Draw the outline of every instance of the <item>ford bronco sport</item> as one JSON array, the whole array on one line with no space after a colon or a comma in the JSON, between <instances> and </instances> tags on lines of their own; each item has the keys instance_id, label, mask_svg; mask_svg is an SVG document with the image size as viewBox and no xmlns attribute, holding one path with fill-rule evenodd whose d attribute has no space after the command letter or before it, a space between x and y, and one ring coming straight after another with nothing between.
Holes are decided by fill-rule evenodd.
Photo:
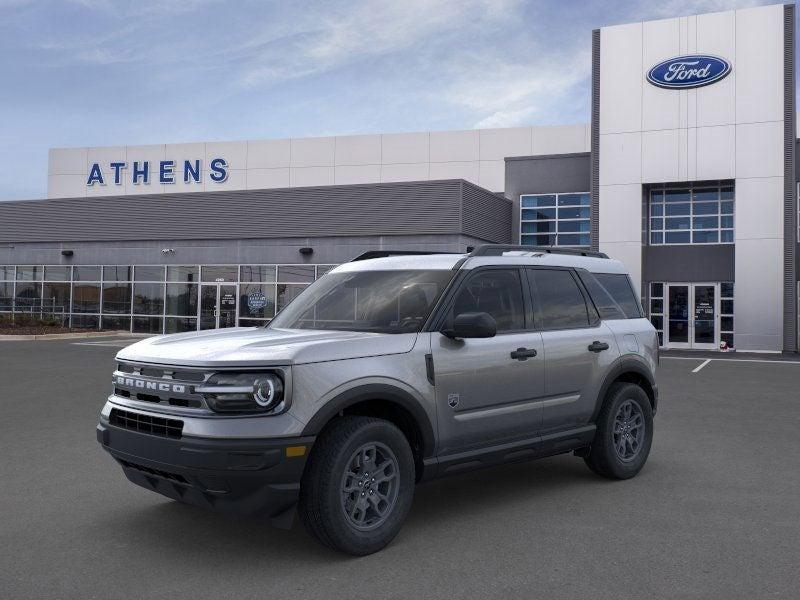
<instances>
[{"instance_id":1,"label":"ford bronco sport","mask_svg":"<svg viewBox=\"0 0 800 600\"><path fill-rule=\"evenodd\" d=\"M289 527L297 511L309 531L325 545L356 556L377 551L394 539L409 512L416 482L487 465L573 452L596 474L613 479L631 478L641 470L650 452L658 394L654 375L658 358L658 336L642 312L624 265L600 253L493 245L480 247L467 255L372 252L336 268L320 278L265 326L196 332L148 338L119 351L110 395L101 413L96 437L132 482L185 503L270 518L276 525Z\"/></svg>"}]
</instances>

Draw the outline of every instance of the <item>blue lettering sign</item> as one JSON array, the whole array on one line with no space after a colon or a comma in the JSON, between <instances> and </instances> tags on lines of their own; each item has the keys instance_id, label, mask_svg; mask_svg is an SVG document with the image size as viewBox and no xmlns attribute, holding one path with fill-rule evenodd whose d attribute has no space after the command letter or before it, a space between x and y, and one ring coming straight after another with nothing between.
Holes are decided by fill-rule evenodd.
<instances>
[{"instance_id":1,"label":"blue lettering sign","mask_svg":"<svg viewBox=\"0 0 800 600\"><path fill-rule=\"evenodd\" d=\"M94 163L91 168L87 182L87 186L91 186L97 183L103 185L104 181L102 173L100 167L98 163Z\"/></svg>"},{"instance_id":2,"label":"blue lettering sign","mask_svg":"<svg viewBox=\"0 0 800 600\"><path fill-rule=\"evenodd\" d=\"M173 172L174 168L174 161L170 160L165 161L161 161L159 171L159 182L163 184L170 184L174 183L174 176Z\"/></svg>"},{"instance_id":3,"label":"blue lettering sign","mask_svg":"<svg viewBox=\"0 0 800 600\"><path fill-rule=\"evenodd\" d=\"M731 71L731 65L727 60L709 55L688 55L668 59L652 67L647 74L647 79L651 84L661 88L674 89L683 89L696 88L714 83L726 77Z\"/></svg>"},{"instance_id":4,"label":"blue lettering sign","mask_svg":"<svg viewBox=\"0 0 800 600\"><path fill-rule=\"evenodd\" d=\"M227 167L228 166L225 160L221 158L216 158L211 161L210 166L211 171L210 178L215 182L222 182L226 180L228 176Z\"/></svg>"},{"instance_id":5,"label":"blue lettering sign","mask_svg":"<svg viewBox=\"0 0 800 600\"><path fill-rule=\"evenodd\" d=\"M122 184L121 177L121 169L124 169L126 167L126 163L122 162L111 162L110 166L114 171L114 183L118 185Z\"/></svg>"},{"instance_id":6,"label":"blue lettering sign","mask_svg":"<svg viewBox=\"0 0 800 600\"><path fill-rule=\"evenodd\" d=\"M186 160L184 162L183 179L184 183L188 183L191 180L196 183L200 183L200 170L201 160L195 160L193 165L192 161Z\"/></svg>"},{"instance_id":7,"label":"blue lettering sign","mask_svg":"<svg viewBox=\"0 0 800 600\"><path fill-rule=\"evenodd\" d=\"M139 166L140 162L134 161L132 175L133 179L132 180L133 184L138 184L141 182L138 180L142 179L143 183L148 184L149 182L149 162L145 161L142 164L141 170Z\"/></svg>"}]
</instances>

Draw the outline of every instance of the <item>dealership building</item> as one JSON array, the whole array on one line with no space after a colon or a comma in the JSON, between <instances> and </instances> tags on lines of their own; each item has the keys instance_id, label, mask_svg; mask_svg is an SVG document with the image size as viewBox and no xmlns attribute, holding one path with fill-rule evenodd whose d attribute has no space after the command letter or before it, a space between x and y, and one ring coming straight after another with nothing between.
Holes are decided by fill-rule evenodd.
<instances>
[{"instance_id":1,"label":"dealership building","mask_svg":"<svg viewBox=\"0 0 800 600\"><path fill-rule=\"evenodd\" d=\"M787 4L605 27L586 35L592 50L591 123L576 125L243 141L52 149L49 155L47 199L0 202L0 312L52 312L70 321L71 326L156 333L264 323L308 285L332 267L369 250L465 251L486 242L595 249L626 263L665 348L715 349L723 342L737 350L781 352L798 350L798 185L795 90L795 5Z\"/></svg>"}]
</instances>

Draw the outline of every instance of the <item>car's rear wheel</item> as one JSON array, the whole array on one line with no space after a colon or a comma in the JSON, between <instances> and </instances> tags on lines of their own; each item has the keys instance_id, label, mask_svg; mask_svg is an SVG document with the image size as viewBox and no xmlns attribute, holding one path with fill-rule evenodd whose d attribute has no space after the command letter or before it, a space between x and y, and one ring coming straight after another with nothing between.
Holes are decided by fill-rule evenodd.
<instances>
[{"instance_id":1,"label":"car's rear wheel","mask_svg":"<svg viewBox=\"0 0 800 600\"><path fill-rule=\"evenodd\" d=\"M596 434L588 455L584 459L590 470L602 476L614 479L626 479L635 476L643 467L649 455L653 437L653 427L652 408L646 392L639 386L633 383L619 382L611 387L598 417Z\"/></svg>"},{"instance_id":2,"label":"car's rear wheel","mask_svg":"<svg viewBox=\"0 0 800 600\"><path fill-rule=\"evenodd\" d=\"M349 554L362 555L373 553L387 545L399 531L409 511L413 496L415 477L413 456L409 444L402 432L390 422L377 418L358 416L345 416L334 421L320 436L313 448L301 484L299 514L308 531L327 546Z\"/></svg>"}]
</instances>

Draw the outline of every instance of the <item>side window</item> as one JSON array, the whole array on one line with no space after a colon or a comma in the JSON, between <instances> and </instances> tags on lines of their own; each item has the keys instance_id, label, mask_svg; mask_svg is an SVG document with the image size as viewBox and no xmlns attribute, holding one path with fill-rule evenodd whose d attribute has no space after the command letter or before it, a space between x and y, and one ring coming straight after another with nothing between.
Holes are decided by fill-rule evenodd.
<instances>
[{"instance_id":1,"label":"side window","mask_svg":"<svg viewBox=\"0 0 800 600\"><path fill-rule=\"evenodd\" d=\"M641 309L638 301L635 295L628 276L624 274L595 273L594 276L621 308L627 318L638 318L642 317Z\"/></svg>"},{"instance_id":2,"label":"side window","mask_svg":"<svg viewBox=\"0 0 800 600\"><path fill-rule=\"evenodd\" d=\"M579 273L580 278L586 288L602 319L624 319L628 318L623 309L600 282L595 278L594 274L584 271Z\"/></svg>"},{"instance_id":3,"label":"side window","mask_svg":"<svg viewBox=\"0 0 800 600\"><path fill-rule=\"evenodd\" d=\"M539 320L539 326L544 329L584 328L590 325L588 311L584 297L578 285L570 271L564 270L532 269L528 271L532 286L532 294L537 300L535 306L538 312Z\"/></svg>"},{"instance_id":4,"label":"side window","mask_svg":"<svg viewBox=\"0 0 800 600\"><path fill-rule=\"evenodd\" d=\"M518 270L514 269L503 270L493 269L477 273L470 277L457 295L452 309L447 320L451 325L456 315L468 312L486 312L496 320L498 332L518 330L524 329L524 306L521 282Z\"/></svg>"}]
</instances>

